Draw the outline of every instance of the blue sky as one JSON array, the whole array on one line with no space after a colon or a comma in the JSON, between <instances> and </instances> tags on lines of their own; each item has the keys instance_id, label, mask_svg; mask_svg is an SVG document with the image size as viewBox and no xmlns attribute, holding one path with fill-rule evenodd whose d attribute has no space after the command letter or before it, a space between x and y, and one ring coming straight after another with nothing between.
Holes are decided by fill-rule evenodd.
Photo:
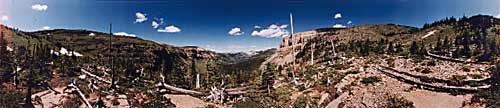
<instances>
[{"instance_id":1,"label":"blue sky","mask_svg":"<svg viewBox=\"0 0 500 108\"><path fill-rule=\"evenodd\" d=\"M0 0L0 23L23 30L30 31L41 30L45 28L52 29L84 29L107 32L109 23L113 23L113 33L124 32L128 34L134 34L139 37L150 40L180 46L194 45L220 52L232 52L254 50L260 50L279 46L282 36L289 34L289 14L293 12L296 32L304 31L318 28L331 27L337 24L349 27L357 25L393 23L419 27L425 23L434 21L451 16L459 17L463 15L469 16L479 14L484 14L496 16L500 14L500 0ZM153 20L159 24L158 29L152 26ZM338 19L333 18L339 12L342 17ZM138 18L137 13L145 16L145 18ZM167 26L170 30L164 30ZM231 32L232 28L238 28ZM160 24L162 18L164 22ZM353 23L348 24L349 20Z\"/></svg>"}]
</instances>

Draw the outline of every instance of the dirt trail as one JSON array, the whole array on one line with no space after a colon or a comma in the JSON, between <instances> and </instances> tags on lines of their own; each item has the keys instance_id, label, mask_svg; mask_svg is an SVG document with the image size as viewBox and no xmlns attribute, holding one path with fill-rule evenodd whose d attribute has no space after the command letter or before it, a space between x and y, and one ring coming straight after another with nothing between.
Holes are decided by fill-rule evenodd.
<instances>
[{"instance_id":1,"label":"dirt trail","mask_svg":"<svg viewBox=\"0 0 500 108\"><path fill-rule=\"evenodd\" d=\"M446 93L440 93L424 90L417 90L407 93L403 93L403 96L407 99L413 102L415 107L418 108L461 108L464 101L466 100L464 96L460 95L456 96L453 96Z\"/></svg>"},{"instance_id":2,"label":"dirt trail","mask_svg":"<svg viewBox=\"0 0 500 108\"><path fill-rule=\"evenodd\" d=\"M164 96L168 97L177 108L195 108L204 107L208 104L202 100L198 98L190 96L191 95L183 95L171 94L167 94Z\"/></svg>"},{"instance_id":3,"label":"dirt trail","mask_svg":"<svg viewBox=\"0 0 500 108\"><path fill-rule=\"evenodd\" d=\"M50 90L44 90L46 91L39 92L32 95L33 102L35 105L35 108L49 108L60 105L63 101L60 100L64 100L64 94L57 94L56 96L55 92L54 92ZM54 89L57 91L62 92L64 88L65 87L59 87ZM36 104L37 103L36 100L37 100L36 97L40 97L41 101L41 104Z\"/></svg>"}]
</instances>

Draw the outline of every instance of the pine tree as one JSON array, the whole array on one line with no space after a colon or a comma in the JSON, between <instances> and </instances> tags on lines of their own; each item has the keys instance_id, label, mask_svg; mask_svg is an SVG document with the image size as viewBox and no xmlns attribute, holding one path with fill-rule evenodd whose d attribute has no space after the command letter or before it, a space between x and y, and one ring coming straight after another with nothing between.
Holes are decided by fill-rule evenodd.
<instances>
[{"instance_id":1,"label":"pine tree","mask_svg":"<svg viewBox=\"0 0 500 108\"><path fill-rule=\"evenodd\" d=\"M7 59L5 55L6 55L7 51L6 49L7 47L7 43L5 39L4 38L4 33L2 32L0 32L0 66L4 65L6 63L4 63L6 59Z\"/></svg>"},{"instance_id":2,"label":"pine tree","mask_svg":"<svg viewBox=\"0 0 500 108\"><path fill-rule=\"evenodd\" d=\"M463 40L462 44L464 48L463 53L463 55L467 56L465 57L470 57L471 55L471 50L469 46L470 41L470 37L467 31L464 31L463 36Z\"/></svg>"},{"instance_id":3,"label":"pine tree","mask_svg":"<svg viewBox=\"0 0 500 108\"><path fill-rule=\"evenodd\" d=\"M495 60L497 58L498 54L498 46L496 40L492 39L494 40L490 40L489 47L489 55L491 58L491 60Z\"/></svg>"},{"instance_id":4,"label":"pine tree","mask_svg":"<svg viewBox=\"0 0 500 108\"><path fill-rule=\"evenodd\" d=\"M444 40L443 45L445 51L449 51L450 50L450 46L448 36L446 36ZM453 17L452 16L452 18L453 18Z\"/></svg>"},{"instance_id":5,"label":"pine tree","mask_svg":"<svg viewBox=\"0 0 500 108\"><path fill-rule=\"evenodd\" d=\"M387 51L389 54L393 54L394 52L394 47L392 42L389 42L388 48Z\"/></svg>"},{"instance_id":6,"label":"pine tree","mask_svg":"<svg viewBox=\"0 0 500 108\"><path fill-rule=\"evenodd\" d=\"M441 51L442 47L441 38L439 35L438 37L435 49L433 50L440 51Z\"/></svg>"},{"instance_id":7,"label":"pine tree","mask_svg":"<svg viewBox=\"0 0 500 108\"><path fill-rule=\"evenodd\" d=\"M396 47L396 53L404 52L403 51L403 47L401 42L397 42Z\"/></svg>"},{"instance_id":8,"label":"pine tree","mask_svg":"<svg viewBox=\"0 0 500 108\"><path fill-rule=\"evenodd\" d=\"M416 41L415 40L413 41L412 42L410 49L409 49L411 54L417 54L418 52L418 46Z\"/></svg>"}]
</instances>

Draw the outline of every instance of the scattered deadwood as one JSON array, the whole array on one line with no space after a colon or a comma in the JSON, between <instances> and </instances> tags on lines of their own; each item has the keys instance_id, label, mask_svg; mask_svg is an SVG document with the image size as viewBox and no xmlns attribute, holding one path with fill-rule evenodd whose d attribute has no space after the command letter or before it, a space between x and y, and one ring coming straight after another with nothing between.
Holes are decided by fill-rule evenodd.
<instances>
[{"instance_id":1,"label":"scattered deadwood","mask_svg":"<svg viewBox=\"0 0 500 108\"><path fill-rule=\"evenodd\" d=\"M229 89L212 87L210 92L208 93L198 92L200 91L189 90L172 86L167 84L163 82L161 82L156 85L161 89L157 89L160 91L163 90L160 88L163 88L174 92L186 94L203 97L207 99L209 99L213 102L216 102L223 103L225 99L231 95L241 95L247 93L247 87L235 88L231 88Z\"/></svg>"},{"instance_id":2,"label":"scattered deadwood","mask_svg":"<svg viewBox=\"0 0 500 108\"><path fill-rule=\"evenodd\" d=\"M409 74L411 73L395 69L390 67L384 66L380 66L381 68L395 72L399 74L405 75L411 77L421 80L423 79L432 80L433 82L442 83L446 83L447 85L462 86L469 86L474 87L488 85L487 82L491 81L490 80L490 78L478 79L469 79L461 81L462 82L464 83L460 84L457 84L450 80L437 78L430 77L419 75Z\"/></svg>"},{"instance_id":3,"label":"scattered deadwood","mask_svg":"<svg viewBox=\"0 0 500 108\"><path fill-rule=\"evenodd\" d=\"M416 85L425 89L432 90L432 91L447 92L451 93L456 92L463 92L472 93L476 92L480 90L487 89L489 88L489 84L488 86L474 87L468 87L450 86L436 86L429 83L425 83L420 81L421 80L416 80L404 77L406 75L402 75L397 73L389 72L392 70L389 70L381 68L376 68L377 70L390 77L392 77L403 82L413 85Z\"/></svg>"},{"instance_id":4,"label":"scattered deadwood","mask_svg":"<svg viewBox=\"0 0 500 108\"><path fill-rule=\"evenodd\" d=\"M449 61L458 63L471 64L485 64L483 63L470 61L466 61L462 60L449 57L437 55L438 54L434 54L429 51L427 51L427 55L433 58L441 60Z\"/></svg>"},{"instance_id":5,"label":"scattered deadwood","mask_svg":"<svg viewBox=\"0 0 500 108\"><path fill-rule=\"evenodd\" d=\"M99 81L103 82L107 84L111 84L111 81L109 81L103 78L89 72L84 69L81 69L81 70L84 74L88 74L87 75L92 77L98 80Z\"/></svg>"},{"instance_id":6,"label":"scattered deadwood","mask_svg":"<svg viewBox=\"0 0 500 108\"><path fill-rule=\"evenodd\" d=\"M166 89L177 92L187 94L198 96L204 96L208 94L205 93L192 90L189 90L181 88L175 87L164 83L160 83L156 86L163 87Z\"/></svg>"},{"instance_id":7,"label":"scattered deadwood","mask_svg":"<svg viewBox=\"0 0 500 108\"><path fill-rule=\"evenodd\" d=\"M76 92L81 100L82 101L84 102L87 107L88 108L92 108L92 106L89 101L85 98L85 96L81 90L80 90L78 86L76 86L74 82L73 82L66 87L69 87L65 89L71 88L73 89L70 89L70 92Z\"/></svg>"}]
</instances>

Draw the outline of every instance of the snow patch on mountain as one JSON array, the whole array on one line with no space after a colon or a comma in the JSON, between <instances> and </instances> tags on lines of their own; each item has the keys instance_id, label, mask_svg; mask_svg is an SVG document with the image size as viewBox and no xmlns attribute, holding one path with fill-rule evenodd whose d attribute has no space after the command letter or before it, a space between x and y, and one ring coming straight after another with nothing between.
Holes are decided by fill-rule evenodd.
<instances>
[{"instance_id":1,"label":"snow patch on mountain","mask_svg":"<svg viewBox=\"0 0 500 108\"><path fill-rule=\"evenodd\" d=\"M422 37L422 39L423 39L435 34L436 31L437 33L437 30L434 30L427 33L427 34Z\"/></svg>"}]
</instances>

